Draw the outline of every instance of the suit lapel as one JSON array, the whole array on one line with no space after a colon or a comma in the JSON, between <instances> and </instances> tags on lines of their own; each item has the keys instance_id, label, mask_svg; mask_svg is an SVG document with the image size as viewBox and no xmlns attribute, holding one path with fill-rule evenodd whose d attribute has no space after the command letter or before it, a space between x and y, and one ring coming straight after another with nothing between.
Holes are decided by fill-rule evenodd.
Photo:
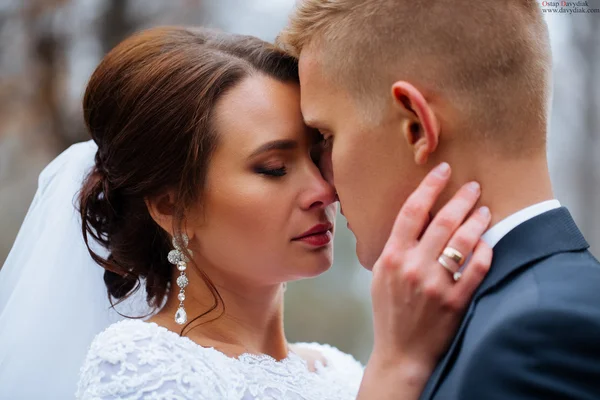
<instances>
[{"instance_id":1,"label":"suit lapel","mask_svg":"<svg viewBox=\"0 0 600 400\"><path fill-rule=\"evenodd\" d=\"M558 253L586 250L589 246L566 208L559 208L542 214L523 223L507 234L494 248L494 256L491 268L487 276L478 289L460 326L447 352L432 375L421 397L422 400L428 400L432 399L452 364L451 360L455 359L459 344L472 317L479 299L487 294L507 279L523 269L542 259Z\"/></svg>"},{"instance_id":2,"label":"suit lapel","mask_svg":"<svg viewBox=\"0 0 600 400\"><path fill-rule=\"evenodd\" d=\"M443 375L448 367L450 360L455 352L457 346L461 339L463 334L471 319L475 308L475 302L472 302L448 350L445 355L439 363L427 384L420 398L422 400L427 400L432 399L442 380Z\"/></svg>"},{"instance_id":3,"label":"suit lapel","mask_svg":"<svg viewBox=\"0 0 600 400\"><path fill-rule=\"evenodd\" d=\"M559 253L584 250L590 248L588 244L566 208L562 207L547 212L531 219L518 226L503 238L494 248L494 257L491 270L476 292L474 298L478 299L493 289L508 277L522 268L540 260Z\"/></svg>"}]
</instances>

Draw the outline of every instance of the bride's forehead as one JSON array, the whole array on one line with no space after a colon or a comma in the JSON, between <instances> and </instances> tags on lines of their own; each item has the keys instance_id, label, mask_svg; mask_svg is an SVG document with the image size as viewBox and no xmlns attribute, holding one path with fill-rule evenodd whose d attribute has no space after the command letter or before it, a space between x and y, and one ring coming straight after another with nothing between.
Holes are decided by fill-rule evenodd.
<instances>
[{"instance_id":1,"label":"bride's forehead","mask_svg":"<svg viewBox=\"0 0 600 400\"><path fill-rule=\"evenodd\" d=\"M301 146L315 141L318 135L317 131L309 128L305 125L299 108L299 104L295 98L286 97L288 93L281 91L279 99L271 94L255 96L256 92L237 98L229 98L230 104L224 104L215 116L214 127L219 139L219 145L227 148L244 149L254 149L267 142L280 140L295 141Z\"/></svg>"}]
</instances>

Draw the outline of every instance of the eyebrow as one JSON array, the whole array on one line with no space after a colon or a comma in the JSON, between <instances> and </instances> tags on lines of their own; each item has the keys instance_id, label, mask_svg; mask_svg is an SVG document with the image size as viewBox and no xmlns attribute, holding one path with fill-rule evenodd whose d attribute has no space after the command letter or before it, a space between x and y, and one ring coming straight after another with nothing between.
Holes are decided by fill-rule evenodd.
<instances>
[{"instance_id":1,"label":"eyebrow","mask_svg":"<svg viewBox=\"0 0 600 400\"><path fill-rule=\"evenodd\" d=\"M298 148L298 142L294 140L276 140L274 141L268 142L262 145L251 154L249 158L253 158L260 154L271 151L276 150L293 150Z\"/></svg>"}]
</instances>

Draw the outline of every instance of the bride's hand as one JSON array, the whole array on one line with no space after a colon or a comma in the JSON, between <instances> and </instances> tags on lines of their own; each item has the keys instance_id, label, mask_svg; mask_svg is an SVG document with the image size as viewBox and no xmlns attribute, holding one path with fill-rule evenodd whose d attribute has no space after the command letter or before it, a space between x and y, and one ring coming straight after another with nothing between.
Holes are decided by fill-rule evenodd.
<instances>
[{"instance_id":1,"label":"bride's hand","mask_svg":"<svg viewBox=\"0 0 600 400\"><path fill-rule=\"evenodd\" d=\"M456 331L473 294L489 270L492 257L492 249L480 240L492 219L487 207L472 211L480 196L480 186L475 183L466 184L437 214L423 232L430 219L430 212L436 200L448 182L450 170L446 163L432 171L404 204L394 224L390 237L373 269L372 293L374 314L374 348L366 370L361 393L370 392L365 398L387 398L380 384L394 382L402 387L389 387L390 395L398 396L398 390L402 390L402 399L417 398L441 356L447 348ZM472 254L462 273L462 277L456 282L451 272L442 266L438 259L446 247L456 249L466 257ZM445 257L450 269L458 269L458 264Z\"/></svg>"}]
</instances>

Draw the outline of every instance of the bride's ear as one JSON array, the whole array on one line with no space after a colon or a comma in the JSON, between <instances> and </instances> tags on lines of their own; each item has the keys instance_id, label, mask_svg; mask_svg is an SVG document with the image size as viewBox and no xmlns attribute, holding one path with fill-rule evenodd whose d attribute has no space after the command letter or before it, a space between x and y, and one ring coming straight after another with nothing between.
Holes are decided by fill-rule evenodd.
<instances>
[{"instance_id":1,"label":"bride's ear","mask_svg":"<svg viewBox=\"0 0 600 400\"><path fill-rule=\"evenodd\" d=\"M173 230L176 206L175 199L175 193L172 189L157 196L149 197L144 199L146 206L151 217L160 227L171 235L173 235Z\"/></svg>"},{"instance_id":2,"label":"bride's ear","mask_svg":"<svg viewBox=\"0 0 600 400\"><path fill-rule=\"evenodd\" d=\"M423 165L427 163L429 157L436 149L438 145L440 132L440 124L436 115L428 102L420 91L410 83L403 81L397 81L392 86L392 95L395 104L404 116L402 124L402 133L407 144L413 152L416 165Z\"/></svg>"}]
</instances>

